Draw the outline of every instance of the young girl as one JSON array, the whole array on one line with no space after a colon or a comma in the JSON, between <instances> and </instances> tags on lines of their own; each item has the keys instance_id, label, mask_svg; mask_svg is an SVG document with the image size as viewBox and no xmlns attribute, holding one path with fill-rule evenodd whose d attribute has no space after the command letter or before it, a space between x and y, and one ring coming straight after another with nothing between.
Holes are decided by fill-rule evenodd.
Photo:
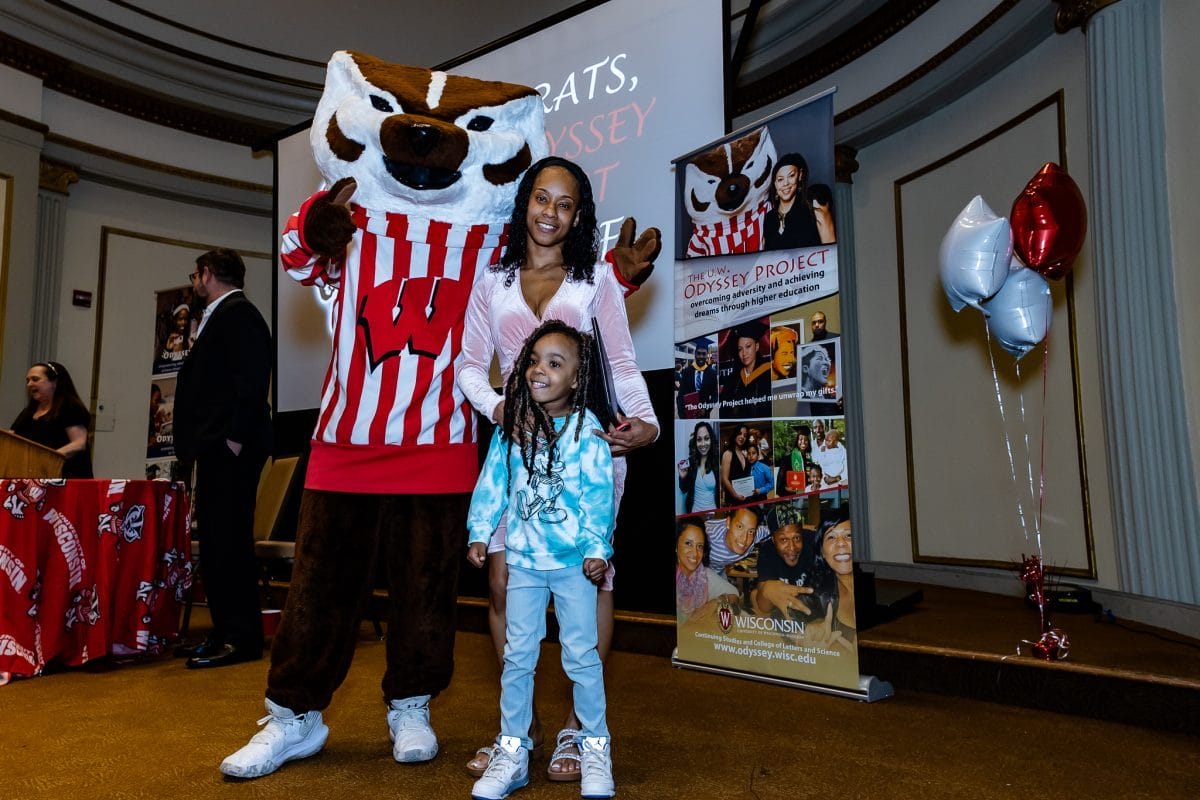
<instances>
[{"instance_id":1,"label":"young girl","mask_svg":"<svg viewBox=\"0 0 1200 800\"><path fill-rule=\"evenodd\" d=\"M596 434L600 423L586 407L594 376L588 336L559 321L551 320L538 327L525 343L506 382L503 418L493 438L472 499L468 520L469 541L468 562L480 569L485 564L489 539L503 516L507 523L505 558L508 568L506 638L501 686L501 730L486 769L471 791L475 800L500 800L528 783L534 670L545 633L546 602L553 596L565 673L574 681L574 709L580 723L581 795L587 798L606 798L614 795L601 659L597 647L596 591L609 566L614 515L612 459L608 444Z\"/></svg>"},{"instance_id":2,"label":"young girl","mask_svg":"<svg viewBox=\"0 0 1200 800\"><path fill-rule=\"evenodd\" d=\"M627 430L611 429L600 436L612 447L615 503L619 508L626 471L624 453L654 441L659 428L632 343L622 290L612 270L603 261L597 268L598 238L595 202L587 176L577 164L550 156L533 164L522 177L509 227L510 242L500 262L487 269L473 287L465 322L462 357L455 380L477 411L500 425L507 402L491 388L490 368L495 355L505 381L513 374L515 359L529 336L544 320L557 319L579 330L589 331L595 318L606 347L618 399L626 413ZM503 524L488 545L489 625L498 660L503 663L507 569L504 557ZM548 779L555 781L579 780L578 722L572 709L557 736L547 768ZM597 594L600 659L607 657L613 627L612 568ZM467 771L476 778L484 773L493 748L491 744L481 747L467 765ZM541 742L542 732L535 709L531 735L536 747Z\"/></svg>"}]
</instances>

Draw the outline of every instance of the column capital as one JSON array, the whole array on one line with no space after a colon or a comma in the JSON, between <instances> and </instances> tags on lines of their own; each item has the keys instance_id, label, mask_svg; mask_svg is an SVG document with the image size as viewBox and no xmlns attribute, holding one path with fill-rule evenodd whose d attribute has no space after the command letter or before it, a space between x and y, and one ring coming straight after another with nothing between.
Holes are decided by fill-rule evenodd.
<instances>
[{"instance_id":1,"label":"column capital","mask_svg":"<svg viewBox=\"0 0 1200 800\"><path fill-rule=\"evenodd\" d=\"M857 149L849 145L837 144L834 149L835 163L835 181L841 183L852 183L852 176L858 171L859 165L856 159Z\"/></svg>"},{"instance_id":2,"label":"column capital","mask_svg":"<svg viewBox=\"0 0 1200 800\"><path fill-rule=\"evenodd\" d=\"M69 194L70 185L81 180L77 171L73 166L42 158L39 163L39 188L64 194Z\"/></svg>"},{"instance_id":3,"label":"column capital","mask_svg":"<svg viewBox=\"0 0 1200 800\"><path fill-rule=\"evenodd\" d=\"M1107 6L1116 4L1120 0L1053 0L1059 7L1055 15L1055 29L1057 34L1064 34L1077 27L1086 32L1085 26L1090 17Z\"/></svg>"}]
</instances>

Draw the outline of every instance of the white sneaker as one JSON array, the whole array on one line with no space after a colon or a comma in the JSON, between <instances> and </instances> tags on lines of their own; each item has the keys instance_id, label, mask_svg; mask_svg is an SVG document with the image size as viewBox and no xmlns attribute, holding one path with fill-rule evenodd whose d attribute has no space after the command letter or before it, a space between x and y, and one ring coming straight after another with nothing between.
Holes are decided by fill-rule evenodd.
<instances>
[{"instance_id":1,"label":"white sneaker","mask_svg":"<svg viewBox=\"0 0 1200 800\"><path fill-rule=\"evenodd\" d=\"M226 775L238 778L256 778L273 772L288 761L308 757L320 751L327 740L329 731L319 711L309 711L299 715L266 699L265 703L268 715L257 721L259 726L265 726L251 738L249 743L225 759L220 766L220 771Z\"/></svg>"},{"instance_id":2,"label":"white sneaker","mask_svg":"<svg viewBox=\"0 0 1200 800\"><path fill-rule=\"evenodd\" d=\"M424 762L433 759L439 750L436 736L429 722L429 707L430 695L422 695L399 700L392 700L387 716L390 737L393 742L393 756L397 762L406 763Z\"/></svg>"},{"instance_id":3,"label":"white sneaker","mask_svg":"<svg viewBox=\"0 0 1200 800\"><path fill-rule=\"evenodd\" d=\"M615 796L615 785L612 774L612 763L609 737L584 737L580 743L581 771L581 798L604 800Z\"/></svg>"},{"instance_id":4,"label":"white sneaker","mask_svg":"<svg viewBox=\"0 0 1200 800\"><path fill-rule=\"evenodd\" d=\"M519 738L510 736L500 736L497 742L487 768L482 776L474 783L471 796L475 800L504 800L510 793L527 785L529 781L528 767L529 761L529 751L523 746Z\"/></svg>"}]
</instances>

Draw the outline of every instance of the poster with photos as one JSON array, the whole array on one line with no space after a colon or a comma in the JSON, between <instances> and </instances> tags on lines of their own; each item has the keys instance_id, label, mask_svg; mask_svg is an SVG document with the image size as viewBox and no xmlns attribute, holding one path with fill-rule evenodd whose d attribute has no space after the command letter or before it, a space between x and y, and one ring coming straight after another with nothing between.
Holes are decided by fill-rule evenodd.
<instances>
[{"instance_id":1,"label":"poster with photos","mask_svg":"<svg viewBox=\"0 0 1200 800\"><path fill-rule=\"evenodd\" d=\"M679 661L810 684L856 689L859 679L853 597L853 558L847 461L845 417L837 255L832 228L833 203L820 185L832 186L832 97L828 93L702 149L677 161L677 205L686 236L678 236L675 289L676 606Z\"/></svg>"},{"instance_id":2,"label":"poster with photos","mask_svg":"<svg viewBox=\"0 0 1200 800\"><path fill-rule=\"evenodd\" d=\"M145 474L148 479L182 480L179 464L175 459L173 422L174 400L177 376L195 341L197 329L203 313L203 304L190 287L177 287L155 292L155 344L148 390L147 435Z\"/></svg>"},{"instance_id":3,"label":"poster with photos","mask_svg":"<svg viewBox=\"0 0 1200 800\"><path fill-rule=\"evenodd\" d=\"M196 333L203 311L203 306L190 287L180 287L156 292L155 337L155 350L152 369L152 374L158 375L174 373L179 370L196 338Z\"/></svg>"},{"instance_id":4,"label":"poster with photos","mask_svg":"<svg viewBox=\"0 0 1200 800\"><path fill-rule=\"evenodd\" d=\"M162 375L153 377L150 387L149 398L147 440L147 449L146 456L148 460L157 460L174 456L173 419L175 387L177 379L175 375Z\"/></svg>"}]
</instances>

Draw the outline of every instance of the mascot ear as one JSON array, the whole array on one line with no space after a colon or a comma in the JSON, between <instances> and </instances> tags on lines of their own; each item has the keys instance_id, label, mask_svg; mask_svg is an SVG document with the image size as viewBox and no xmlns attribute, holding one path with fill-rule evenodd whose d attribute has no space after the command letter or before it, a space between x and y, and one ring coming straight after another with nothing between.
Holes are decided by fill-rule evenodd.
<instances>
[{"instance_id":1,"label":"mascot ear","mask_svg":"<svg viewBox=\"0 0 1200 800\"><path fill-rule=\"evenodd\" d=\"M363 81L360 71L350 51L336 51L328 62L324 89L314 114L310 135L310 141L315 159L324 177L331 181L345 174L341 161L352 161L358 155L349 156L355 146L361 152L362 144L346 138L338 127L333 142L329 138L330 125L344 100L355 95ZM339 146L342 142L351 149Z\"/></svg>"},{"instance_id":2,"label":"mascot ear","mask_svg":"<svg viewBox=\"0 0 1200 800\"><path fill-rule=\"evenodd\" d=\"M360 82L362 77L351 51L336 51L331 57L327 65L325 89L325 94L330 95L340 99L351 91L351 87Z\"/></svg>"}]
</instances>

